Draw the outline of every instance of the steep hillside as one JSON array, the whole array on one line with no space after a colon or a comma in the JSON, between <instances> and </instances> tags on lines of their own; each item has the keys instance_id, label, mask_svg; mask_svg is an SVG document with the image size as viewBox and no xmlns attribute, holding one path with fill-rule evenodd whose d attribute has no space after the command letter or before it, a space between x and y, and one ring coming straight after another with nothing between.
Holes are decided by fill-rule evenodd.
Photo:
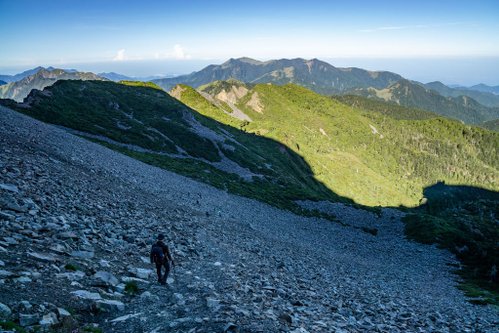
<instances>
[{"instance_id":1,"label":"steep hillside","mask_svg":"<svg viewBox=\"0 0 499 333\"><path fill-rule=\"evenodd\" d=\"M315 59L308 60L302 59L284 59L262 62L247 58L231 59L220 65L211 65L197 72L173 78L155 80L153 81L168 91L177 84L185 84L196 88L214 81L221 80L235 79L247 83L271 83L278 84L295 83L324 94L340 93L355 88L372 87L383 88L401 79L399 75L390 72L378 71L369 71L357 68L337 68L325 62Z\"/></svg>"},{"instance_id":2,"label":"steep hillside","mask_svg":"<svg viewBox=\"0 0 499 333\"><path fill-rule=\"evenodd\" d=\"M464 125L457 122L432 116L427 113L417 111L424 116L424 120L397 120L378 112L365 111L363 106L353 108L295 85L278 86L266 84L246 87L246 92L235 105L253 120L240 125L245 131L270 138L286 145L302 156L311 167L316 178L338 194L368 205L415 205L421 197L422 188L441 179L451 183L474 184L497 190L498 173L496 157L499 140L499 134ZM223 122L231 115L184 85L184 93L176 97L199 112ZM212 99L217 99L222 91L229 93L226 83L217 82L203 88L202 93L211 93ZM231 117L231 122L237 122L237 117ZM389 113L397 113L397 108ZM390 108L390 103L384 106Z\"/></svg>"},{"instance_id":3,"label":"steep hillside","mask_svg":"<svg viewBox=\"0 0 499 333\"><path fill-rule=\"evenodd\" d=\"M393 102L388 102L366 97L355 95L338 95L331 98L357 109L379 113L396 119L417 120L421 120L440 117L435 113L412 107L403 106Z\"/></svg>"},{"instance_id":4,"label":"steep hillside","mask_svg":"<svg viewBox=\"0 0 499 333\"><path fill-rule=\"evenodd\" d=\"M406 80L402 80L383 89L370 88L356 89L352 91L355 94L395 103L405 106L418 108L437 113L443 116L451 118L458 119L470 124L480 124L483 122L499 118L499 108L489 108L482 105L473 99L467 96L451 97L445 97L433 90L428 89L416 83Z\"/></svg>"},{"instance_id":5,"label":"steep hillside","mask_svg":"<svg viewBox=\"0 0 499 333\"><path fill-rule=\"evenodd\" d=\"M0 85L4 85L8 83L7 82L0 80Z\"/></svg>"},{"instance_id":6,"label":"steep hillside","mask_svg":"<svg viewBox=\"0 0 499 333\"><path fill-rule=\"evenodd\" d=\"M424 85L426 88L431 89L446 97L457 97L464 96L471 97L479 103L485 106L490 107L499 107L499 95L495 94L491 92L483 91L479 91L471 89L465 88L452 88L447 86L440 82L436 81L435 82L431 82Z\"/></svg>"},{"instance_id":7,"label":"steep hillside","mask_svg":"<svg viewBox=\"0 0 499 333\"><path fill-rule=\"evenodd\" d=\"M366 205L415 205L422 198L422 188L441 180L456 184L477 185L496 190L498 186L498 162L496 158L499 134L464 125L457 122L439 118L419 120L398 120L380 113L349 106L295 85L280 86L265 84L250 86L235 82L219 82L206 86L199 92L187 86L176 87L174 95L188 107L159 90L146 87L134 87L108 82L86 81L62 81L42 91L34 91L23 104L13 105L16 109L42 120L81 131L104 143L140 159L210 183L236 193L250 196L284 207L292 207L291 201L301 198L338 200L338 195ZM252 120L250 121L236 117L228 102ZM193 162L186 168L186 158Z\"/></svg>"},{"instance_id":8,"label":"steep hillside","mask_svg":"<svg viewBox=\"0 0 499 333\"><path fill-rule=\"evenodd\" d=\"M495 119L495 120L488 121L481 124L481 126L487 129L494 131L499 132L499 119Z\"/></svg>"},{"instance_id":9,"label":"steep hillside","mask_svg":"<svg viewBox=\"0 0 499 333\"><path fill-rule=\"evenodd\" d=\"M317 181L303 159L282 144L259 136L245 133L238 128L222 124L191 109L161 90L149 87L124 85L111 82L89 81L60 81L42 91L34 90L22 105L3 100L3 103L38 119L76 130L78 134L99 142L138 159L208 183L235 193L258 199L283 208L298 209L294 201L298 199L321 199L342 200ZM213 106L213 112L222 112ZM209 108L210 103L201 98Z\"/></svg>"},{"instance_id":10,"label":"steep hillside","mask_svg":"<svg viewBox=\"0 0 499 333\"><path fill-rule=\"evenodd\" d=\"M51 85L58 80L106 80L90 72L85 72L69 71L61 69L48 69L42 68L35 73L25 77L18 81L7 84L0 87L0 98L7 99L12 99L20 102L34 89L42 90L46 87Z\"/></svg>"}]
</instances>

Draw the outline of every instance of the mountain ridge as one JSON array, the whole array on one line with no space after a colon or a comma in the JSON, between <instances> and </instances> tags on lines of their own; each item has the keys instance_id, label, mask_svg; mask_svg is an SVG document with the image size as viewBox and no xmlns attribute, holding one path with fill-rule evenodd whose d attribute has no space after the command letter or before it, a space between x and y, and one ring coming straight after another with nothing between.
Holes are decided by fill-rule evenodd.
<instances>
[{"instance_id":1,"label":"mountain ridge","mask_svg":"<svg viewBox=\"0 0 499 333\"><path fill-rule=\"evenodd\" d=\"M263 62L246 57L244 58L232 58L219 65L210 65L199 71L190 74L167 79L152 80L166 90L170 90L175 84L181 83L196 87L218 80L226 80L231 78L249 83L273 83L278 84L295 83L325 94L339 93L355 87L365 87L369 86L384 87L387 83L396 81L402 78L399 74L385 71L368 71L357 68L337 68L330 64L315 58L308 60L301 58L271 60Z\"/></svg>"},{"instance_id":2,"label":"mountain ridge","mask_svg":"<svg viewBox=\"0 0 499 333\"><path fill-rule=\"evenodd\" d=\"M46 87L51 85L59 80L106 80L108 79L102 78L95 74L90 72L79 72L72 70L68 70L52 68L50 69L41 68L33 74L26 76L19 81L11 82L5 85L0 86L0 98L7 99L12 99L18 102L22 102L24 98L28 96L33 89L42 90Z\"/></svg>"}]
</instances>

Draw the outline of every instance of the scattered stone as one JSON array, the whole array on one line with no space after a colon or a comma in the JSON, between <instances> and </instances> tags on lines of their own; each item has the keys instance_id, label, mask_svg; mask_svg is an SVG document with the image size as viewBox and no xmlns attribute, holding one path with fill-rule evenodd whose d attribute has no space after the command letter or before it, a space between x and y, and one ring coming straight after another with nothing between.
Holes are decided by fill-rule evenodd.
<instances>
[{"instance_id":1,"label":"scattered stone","mask_svg":"<svg viewBox=\"0 0 499 333\"><path fill-rule=\"evenodd\" d=\"M94 256L94 252L86 251L72 251L71 256L74 257L84 259L92 259Z\"/></svg>"},{"instance_id":2,"label":"scattered stone","mask_svg":"<svg viewBox=\"0 0 499 333\"><path fill-rule=\"evenodd\" d=\"M39 325L43 327L43 328L47 328L52 326L58 324L58 321L57 316L55 313L51 312L48 314L44 315L40 321L39 320Z\"/></svg>"},{"instance_id":3,"label":"scattered stone","mask_svg":"<svg viewBox=\"0 0 499 333\"><path fill-rule=\"evenodd\" d=\"M217 312L220 308L220 301L216 299L209 297L207 298L206 299L206 303L208 308L213 312Z\"/></svg>"},{"instance_id":4,"label":"scattered stone","mask_svg":"<svg viewBox=\"0 0 499 333\"><path fill-rule=\"evenodd\" d=\"M6 184L0 183L0 189L16 193L20 192L19 191L17 187L18 186L16 186L12 184Z\"/></svg>"},{"instance_id":5,"label":"scattered stone","mask_svg":"<svg viewBox=\"0 0 499 333\"><path fill-rule=\"evenodd\" d=\"M20 326L25 327L34 325L39 323L40 319L40 315L38 314L24 314L20 313L19 316L19 322Z\"/></svg>"},{"instance_id":6,"label":"scattered stone","mask_svg":"<svg viewBox=\"0 0 499 333\"><path fill-rule=\"evenodd\" d=\"M57 261L57 259L54 255L41 253L35 252L29 252L28 255L41 261L49 262L53 262Z\"/></svg>"},{"instance_id":7,"label":"scattered stone","mask_svg":"<svg viewBox=\"0 0 499 333\"><path fill-rule=\"evenodd\" d=\"M134 268L131 273L135 275L137 277L143 279L148 279L153 272L154 271L150 269L138 268Z\"/></svg>"},{"instance_id":8,"label":"scattered stone","mask_svg":"<svg viewBox=\"0 0 499 333\"><path fill-rule=\"evenodd\" d=\"M82 299L91 300L98 300L102 299L102 298L99 293L93 293L86 290L77 290L70 293L77 297Z\"/></svg>"},{"instance_id":9,"label":"scattered stone","mask_svg":"<svg viewBox=\"0 0 499 333\"><path fill-rule=\"evenodd\" d=\"M0 317L1 319L5 319L9 317L10 316L12 312L10 308L6 305L2 303L0 303Z\"/></svg>"},{"instance_id":10,"label":"scattered stone","mask_svg":"<svg viewBox=\"0 0 499 333\"><path fill-rule=\"evenodd\" d=\"M15 274L9 271L4 270L0 270L0 278L8 278L14 276L15 276Z\"/></svg>"},{"instance_id":11,"label":"scattered stone","mask_svg":"<svg viewBox=\"0 0 499 333\"><path fill-rule=\"evenodd\" d=\"M126 308L125 307L124 303L114 300L108 300L100 299L102 300L97 300L95 303L97 309L108 312L113 311L122 311Z\"/></svg>"},{"instance_id":12,"label":"scattered stone","mask_svg":"<svg viewBox=\"0 0 499 333\"><path fill-rule=\"evenodd\" d=\"M99 281L105 285L106 286L115 286L119 284L119 280L111 273L104 271L99 271L95 273L93 277L98 281Z\"/></svg>"},{"instance_id":13,"label":"scattered stone","mask_svg":"<svg viewBox=\"0 0 499 333\"><path fill-rule=\"evenodd\" d=\"M232 323L227 323L229 324L226 324L223 330L224 333L237 333L238 331L238 326L236 324Z\"/></svg>"},{"instance_id":14,"label":"scattered stone","mask_svg":"<svg viewBox=\"0 0 499 333\"><path fill-rule=\"evenodd\" d=\"M61 307L57 308L57 310L59 318L63 318L66 317L71 316L70 312L69 312L63 308L59 308Z\"/></svg>"},{"instance_id":15,"label":"scattered stone","mask_svg":"<svg viewBox=\"0 0 499 333\"><path fill-rule=\"evenodd\" d=\"M127 320L141 315L143 313L135 313L133 314L129 314L122 316L116 318L110 321L111 322L120 322L125 321Z\"/></svg>"}]
</instances>

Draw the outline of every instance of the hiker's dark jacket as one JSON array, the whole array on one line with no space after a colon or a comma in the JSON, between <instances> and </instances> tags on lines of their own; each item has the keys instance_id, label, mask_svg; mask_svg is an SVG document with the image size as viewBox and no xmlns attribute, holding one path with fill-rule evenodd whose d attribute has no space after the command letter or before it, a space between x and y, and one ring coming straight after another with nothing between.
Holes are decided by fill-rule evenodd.
<instances>
[{"instance_id":1,"label":"hiker's dark jacket","mask_svg":"<svg viewBox=\"0 0 499 333\"><path fill-rule=\"evenodd\" d=\"M168 246L161 241L157 241L153 246L159 246L162 248L164 256L164 262L171 261L169 262L173 261ZM152 264L153 263L154 263L153 253L151 249L150 259Z\"/></svg>"}]
</instances>

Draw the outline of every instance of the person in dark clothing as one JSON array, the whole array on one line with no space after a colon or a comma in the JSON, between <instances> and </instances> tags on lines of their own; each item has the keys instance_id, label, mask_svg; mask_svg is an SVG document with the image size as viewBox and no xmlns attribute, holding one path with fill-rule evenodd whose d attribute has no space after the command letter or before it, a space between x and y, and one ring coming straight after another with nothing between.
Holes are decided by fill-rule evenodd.
<instances>
[{"instance_id":1,"label":"person in dark clothing","mask_svg":"<svg viewBox=\"0 0 499 333\"><path fill-rule=\"evenodd\" d=\"M165 237L163 234L158 234L157 242L152 245L150 257L151 265L153 262L156 266L157 274L158 278L158 282L165 286L170 270L170 262L173 266L175 265L171 255L168 247L163 241ZM162 269L164 267L166 273L162 274Z\"/></svg>"}]
</instances>

